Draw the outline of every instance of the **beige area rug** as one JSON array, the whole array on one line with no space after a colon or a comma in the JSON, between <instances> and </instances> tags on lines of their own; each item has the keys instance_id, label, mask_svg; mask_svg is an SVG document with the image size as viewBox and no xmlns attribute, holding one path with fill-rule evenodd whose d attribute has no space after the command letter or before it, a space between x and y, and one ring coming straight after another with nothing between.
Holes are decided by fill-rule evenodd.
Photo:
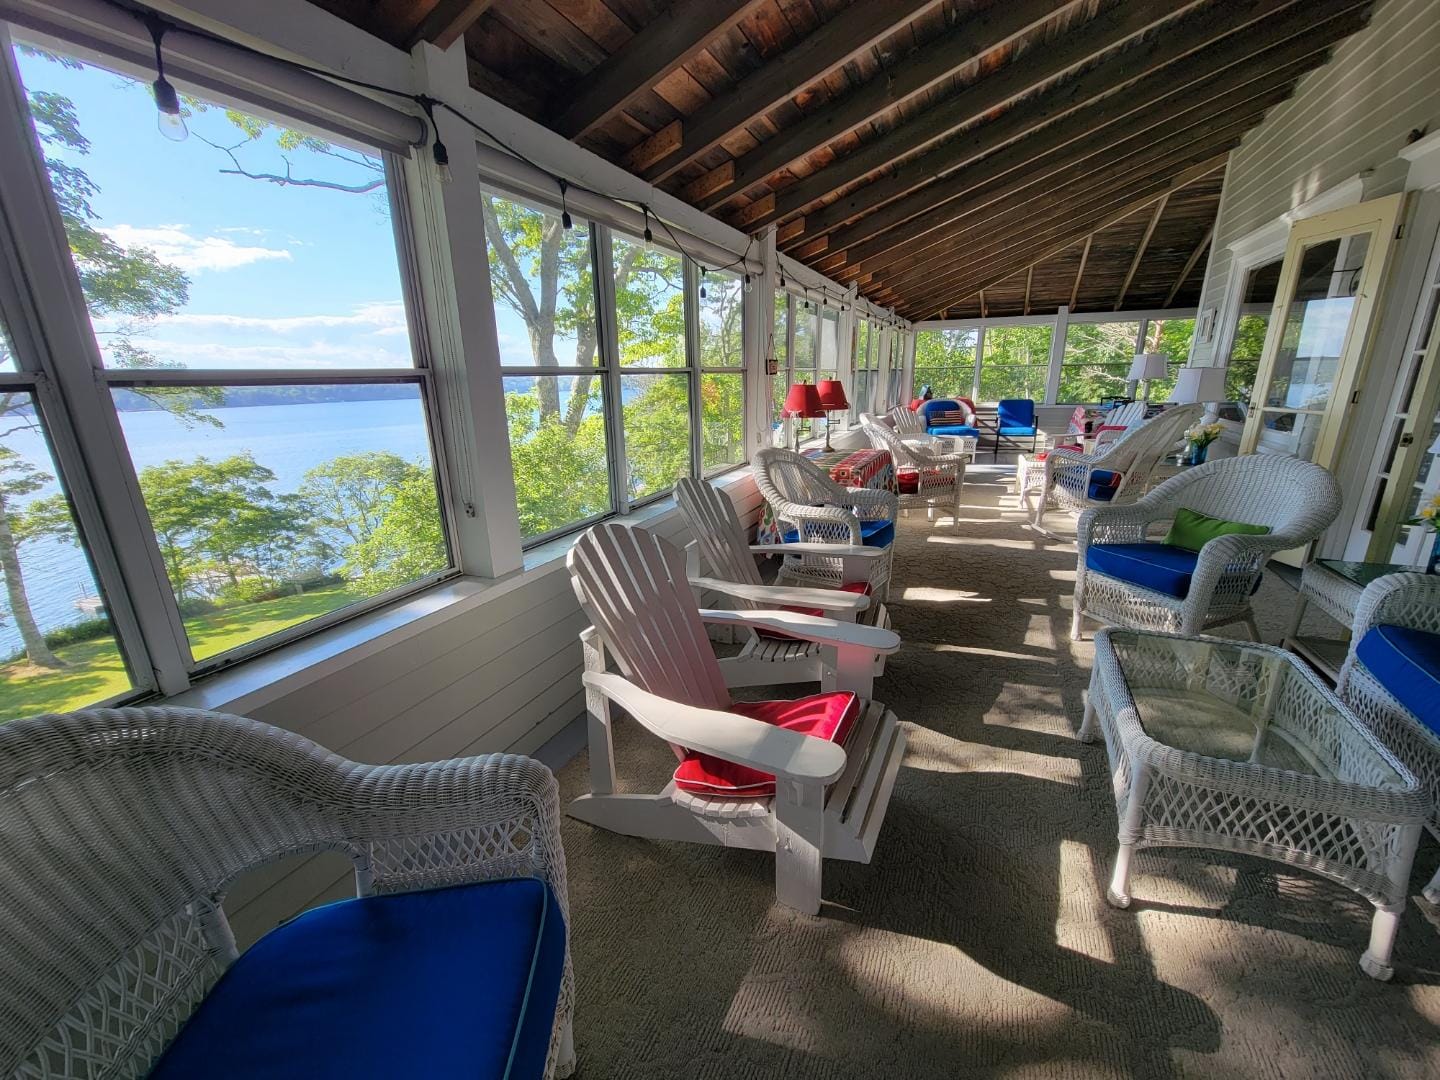
<instances>
[{"instance_id":1,"label":"beige area rug","mask_svg":"<svg viewBox=\"0 0 1440 1080\"><path fill-rule=\"evenodd\" d=\"M1440 1077L1440 917L1413 898L1403 922L1393 983L1372 982L1356 966L1367 940L1370 907L1357 896L1320 879L1248 857L1154 850L1138 855L1130 911L1113 910L1102 899L1117 829L1102 749L1074 741L1093 650L1068 638L1075 549L1026 531L1007 484L993 475L973 477L958 529L914 511L900 529L891 609L904 645L875 691L911 728L908 752L872 864L826 861L822 916L804 917L773 902L773 860L760 854L620 837L567 819L565 830L578 998L576 1040L584 1080L1015 1076L1058 1077ZM674 761L667 748L623 720L616 746L631 790L658 790ZM1295 592L1270 575L1256 600L1266 640L1278 641L1294 608ZM584 754L560 774L566 800L588 790ZM1418 859L1414 897L1440 854L1427 837Z\"/></svg>"}]
</instances>

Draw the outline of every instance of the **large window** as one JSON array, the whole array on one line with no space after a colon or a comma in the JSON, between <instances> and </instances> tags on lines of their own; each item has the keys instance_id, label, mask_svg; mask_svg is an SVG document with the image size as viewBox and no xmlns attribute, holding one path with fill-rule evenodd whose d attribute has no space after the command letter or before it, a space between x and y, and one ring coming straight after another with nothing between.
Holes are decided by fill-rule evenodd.
<instances>
[{"instance_id":1,"label":"large window","mask_svg":"<svg viewBox=\"0 0 1440 1080\"><path fill-rule=\"evenodd\" d=\"M1017 325L1013 326L987 326L983 331L978 399L987 402L1016 398L1026 398L1036 401L1044 401L1053 329L1051 325Z\"/></svg>"},{"instance_id":2,"label":"large window","mask_svg":"<svg viewBox=\"0 0 1440 1080\"><path fill-rule=\"evenodd\" d=\"M412 349L392 215L391 168L383 154L245 113L226 101L186 99L190 139L176 144L158 136L150 87L93 63L19 46L16 59L102 362L95 381L118 420L156 552L167 576L186 666L201 668L330 619L340 612L434 580L452 568L429 423L430 373ZM58 598L37 616L41 634L62 632L101 669L84 693L100 697L125 682L94 579L65 531L53 464L44 459L41 416L31 406L6 446L30 471L24 505L46 499L54 532L27 538L34 562L25 590ZM64 707L77 701L79 679L53 682L54 698L32 698L27 706Z\"/></svg>"},{"instance_id":3,"label":"large window","mask_svg":"<svg viewBox=\"0 0 1440 1080\"><path fill-rule=\"evenodd\" d=\"M970 397L974 390L976 348L978 340L978 331L974 329L919 330L915 335L914 386L917 394L927 385L936 397Z\"/></svg>"},{"instance_id":4,"label":"large window","mask_svg":"<svg viewBox=\"0 0 1440 1080\"><path fill-rule=\"evenodd\" d=\"M1126 396L1129 372L1134 364L1140 325L1133 321L1121 322L1071 322L1067 329L1065 350L1061 368L1057 404L1092 404L1109 397Z\"/></svg>"},{"instance_id":5,"label":"large window","mask_svg":"<svg viewBox=\"0 0 1440 1080\"><path fill-rule=\"evenodd\" d=\"M1244 280L1236 323L1225 362L1227 401L1234 401L1245 407L1249 404L1267 334L1278 282L1281 259L1249 269Z\"/></svg>"},{"instance_id":6,"label":"large window","mask_svg":"<svg viewBox=\"0 0 1440 1080\"><path fill-rule=\"evenodd\" d=\"M1196 322L1194 318L1156 318L1148 321L1144 331L1144 351L1161 353L1166 356L1168 370L1165 378L1151 381L1148 398L1153 402L1163 402L1168 400L1174 389L1179 369L1185 365L1189 358Z\"/></svg>"},{"instance_id":7,"label":"large window","mask_svg":"<svg viewBox=\"0 0 1440 1080\"><path fill-rule=\"evenodd\" d=\"M773 335L771 354L775 363L774 373L771 377L772 395L772 445L783 447L789 445L789 420L782 416L791 374L790 354L791 296L787 291L777 290L774 295Z\"/></svg>"},{"instance_id":8,"label":"large window","mask_svg":"<svg viewBox=\"0 0 1440 1080\"><path fill-rule=\"evenodd\" d=\"M697 296L700 373L701 462L704 475L710 475L744 462L744 423L743 328L744 285L740 275L724 271L710 272L701 280L704 296Z\"/></svg>"},{"instance_id":9,"label":"large window","mask_svg":"<svg viewBox=\"0 0 1440 1080\"><path fill-rule=\"evenodd\" d=\"M857 318L855 353L855 386L850 396L852 421L858 418L859 413L872 411L871 393L879 358L880 330L867 319Z\"/></svg>"}]
</instances>

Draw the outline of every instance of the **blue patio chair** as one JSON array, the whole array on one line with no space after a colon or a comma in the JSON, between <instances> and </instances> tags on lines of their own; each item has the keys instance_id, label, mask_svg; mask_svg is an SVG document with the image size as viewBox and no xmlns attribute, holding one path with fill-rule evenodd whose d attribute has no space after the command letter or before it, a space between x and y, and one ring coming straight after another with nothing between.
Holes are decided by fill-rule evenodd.
<instances>
[{"instance_id":1,"label":"blue patio chair","mask_svg":"<svg viewBox=\"0 0 1440 1080\"><path fill-rule=\"evenodd\" d=\"M1004 399L998 402L997 415L997 437L995 441L995 458L1003 448L1035 453L1039 432L1036 420L1035 402L1031 399ZM1030 440L1028 447L1021 444L1024 439Z\"/></svg>"},{"instance_id":2,"label":"blue patio chair","mask_svg":"<svg viewBox=\"0 0 1440 1080\"><path fill-rule=\"evenodd\" d=\"M979 430L973 409L967 402L958 399L936 398L924 402L918 410L926 432L932 436L966 437L978 438Z\"/></svg>"}]
</instances>

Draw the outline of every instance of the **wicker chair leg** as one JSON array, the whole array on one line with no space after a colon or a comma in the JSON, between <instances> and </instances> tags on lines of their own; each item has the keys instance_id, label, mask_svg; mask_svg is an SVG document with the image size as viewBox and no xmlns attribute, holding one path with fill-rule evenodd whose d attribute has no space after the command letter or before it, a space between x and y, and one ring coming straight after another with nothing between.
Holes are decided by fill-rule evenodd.
<instances>
[{"instance_id":1,"label":"wicker chair leg","mask_svg":"<svg viewBox=\"0 0 1440 1080\"><path fill-rule=\"evenodd\" d=\"M1432 878L1428 885L1424 887L1422 894L1429 903L1440 906L1440 869L1437 869L1436 873Z\"/></svg>"},{"instance_id":2,"label":"wicker chair leg","mask_svg":"<svg viewBox=\"0 0 1440 1080\"><path fill-rule=\"evenodd\" d=\"M1360 959L1359 965L1366 974L1380 981L1388 981L1393 975L1394 970L1391 962L1394 945L1404 904L1392 905L1377 905L1373 918L1369 946Z\"/></svg>"},{"instance_id":3,"label":"wicker chair leg","mask_svg":"<svg viewBox=\"0 0 1440 1080\"><path fill-rule=\"evenodd\" d=\"M1117 851L1112 877L1107 893L1107 900L1112 906L1123 909L1130 906L1129 880L1131 863L1135 848L1134 844L1129 844L1121 842Z\"/></svg>"}]
</instances>

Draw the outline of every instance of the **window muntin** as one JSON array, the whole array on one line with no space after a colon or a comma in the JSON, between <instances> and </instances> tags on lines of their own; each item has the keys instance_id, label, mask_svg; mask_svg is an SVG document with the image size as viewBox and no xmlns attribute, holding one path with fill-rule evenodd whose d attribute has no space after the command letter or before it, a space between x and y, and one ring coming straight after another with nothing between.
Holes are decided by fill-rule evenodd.
<instances>
[{"instance_id":1,"label":"window muntin","mask_svg":"<svg viewBox=\"0 0 1440 1080\"><path fill-rule=\"evenodd\" d=\"M1044 401L1048 375L1053 325L986 326L983 333L978 399L987 402L1018 398Z\"/></svg>"},{"instance_id":2,"label":"window muntin","mask_svg":"<svg viewBox=\"0 0 1440 1080\"><path fill-rule=\"evenodd\" d=\"M1062 360L1057 405L1094 404L1106 398L1126 395L1129 372L1133 366L1140 327L1136 321L1116 322L1071 322L1067 328L1065 353Z\"/></svg>"},{"instance_id":3,"label":"window muntin","mask_svg":"<svg viewBox=\"0 0 1440 1080\"><path fill-rule=\"evenodd\" d=\"M175 600L189 640L192 666L206 666L316 620L333 621L337 611L430 582L452 568L428 423L429 374L412 352L393 223L389 165L381 154L270 123L218 102L186 98L192 138L176 145L157 135L148 87L102 66L17 46L16 57L102 360L105 396L118 410L136 474L162 442L171 482L141 486L150 519L174 521L161 506L180 480L208 467L197 447L211 437L229 440L240 459L250 445L256 466L244 480L233 461L223 494L243 520L243 551L211 530L203 560L191 527L184 545L170 549L179 577ZM310 470L374 464L404 427L405 466L366 474L369 509L352 503L349 528L366 541L340 542L329 517L301 489ZM297 435L319 431L363 433L362 438L307 444L310 456L274 449ZM219 635L185 621L201 600L228 625ZM224 501L207 490L208 504L192 497L175 512L200 517ZM397 408L397 394L409 396L407 416L376 422L375 408ZM321 578L334 579L335 591L317 597L308 587ZM140 430L153 421L169 429L154 441ZM255 408L269 410L265 425L253 426ZM267 455L284 464L283 475L260 459Z\"/></svg>"},{"instance_id":4,"label":"window muntin","mask_svg":"<svg viewBox=\"0 0 1440 1080\"><path fill-rule=\"evenodd\" d=\"M917 397L923 387L929 386L936 397L971 397L973 390L978 329L959 329L919 330L916 335L913 385Z\"/></svg>"}]
</instances>

